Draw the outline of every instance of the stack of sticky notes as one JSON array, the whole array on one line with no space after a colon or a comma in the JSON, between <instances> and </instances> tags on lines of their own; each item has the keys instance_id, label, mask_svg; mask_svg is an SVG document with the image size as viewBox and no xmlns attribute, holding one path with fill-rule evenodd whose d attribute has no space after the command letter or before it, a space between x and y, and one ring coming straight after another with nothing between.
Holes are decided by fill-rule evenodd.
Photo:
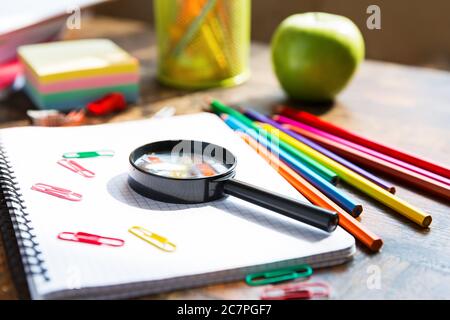
<instances>
[{"instance_id":1,"label":"stack of sticky notes","mask_svg":"<svg viewBox=\"0 0 450 320\"><path fill-rule=\"evenodd\" d=\"M85 107L88 103L103 97L109 93L115 92L122 93L128 102L134 102L138 99L139 85L139 65L138 60L130 55L111 41L106 39L88 39L84 40L63 41L23 46L19 48L19 56L25 68L26 83L25 88L26 92L39 109L73 110Z\"/></svg>"}]
</instances>

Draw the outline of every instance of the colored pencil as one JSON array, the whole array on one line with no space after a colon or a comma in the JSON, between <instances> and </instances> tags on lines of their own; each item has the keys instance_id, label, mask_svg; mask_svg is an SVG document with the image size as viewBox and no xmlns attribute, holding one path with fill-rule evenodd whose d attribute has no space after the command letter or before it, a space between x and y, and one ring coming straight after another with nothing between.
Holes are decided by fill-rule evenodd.
<instances>
[{"instance_id":1,"label":"colored pencil","mask_svg":"<svg viewBox=\"0 0 450 320\"><path fill-rule=\"evenodd\" d=\"M260 128L256 126L252 120L247 117L237 110L234 109L224 104L217 100L213 100L210 102L210 106L213 111L218 114L227 114L232 116L238 120L244 125L257 131L259 131Z\"/></svg>"},{"instance_id":2,"label":"colored pencil","mask_svg":"<svg viewBox=\"0 0 450 320\"><path fill-rule=\"evenodd\" d=\"M299 122L283 116L275 116L280 123L290 124L312 132L316 134L362 152L363 152L378 158L384 160L422 175L450 186L450 180L446 178L428 171L405 162L391 157L352 142L307 125L301 122Z\"/></svg>"},{"instance_id":3,"label":"colored pencil","mask_svg":"<svg viewBox=\"0 0 450 320\"><path fill-rule=\"evenodd\" d=\"M446 199L450 199L450 186L397 165L345 145L334 140L329 139L323 135L319 135L314 132L307 130L306 125L287 125L287 128L308 138L320 144L336 153L362 165L366 166L385 173L420 189ZM285 121L280 117L276 118L281 122L285 123L286 122L292 123L294 120Z\"/></svg>"},{"instance_id":4,"label":"colored pencil","mask_svg":"<svg viewBox=\"0 0 450 320\"><path fill-rule=\"evenodd\" d=\"M290 152L285 151L272 141L269 141L266 136L259 134L263 131L260 127L258 131L250 128L233 116L223 114L221 117L230 128L236 131L240 131L250 135L250 136L272 152L278 155L284 162L288 163L291 167L335 202L345 210L354 216L358 216L362 211L362 205L357 204L347 196L320 176L289 153Z\"/></svg>"},{"instance_id":5,"label":"colored pencil","mask_svg":"<svg viewBox=\"0 0 450 320\"><path fill-rule=\"evenodd\" d=\"M412 221L423 227L428 227L432 221L432 217L428 214L417 208L416 208L375 184L369 180L363 177L335 161L288 135L278 130L278 134L281 140L283 140L300 149L323 164L332 168L339 174L340 178L349 184L396 211Z\"/></svg>"},{"instance_id":6,"label":"colored pencil","mask_svg":"<svg viewBox=\"0 0 450 320\"><path fill-rule=\"evenodd\" d=\"M280 124L268 117L253 110L245 109L244 114L253 119L270 125L277 129L282 131L300 141L330 158L341 164L354 171L388 191L394 194L395 192L395 187L390 185L386 182L372 174L330 151L318 144L292 131L285 128Z\"/></svg>"},{"instance_id":7,"label":"colored pencil","mask_svg":"<svg viewBox=\"0 0 450 320\"><path fill-rule=\"evenodd\" d=\"M292 169L275 155L268 150L251 137L244 133L239 133L242 139L254 149L295 188L302 194L312 203L326 209L338 212L339 216L339 225L341 226L372 251L379 251L384 243L381 238L373 233L358 221L346 212L340 207L332 201L306 180L299 175Z\"/></svg>"},{"instance_id":8,"label":"colored pencil","mask_svg":"<svg viewBox=\"0 0 450 320\"><path fill-rule=\"evenodd\" d=\"M292 154L309 167L325 179L331 183L336 184L338 180L338 177L336 173L322 165L313 159L302 152L283 142L280 142L280 147L284 149ZM248 127L253 129L257 131L262 130L253 121L238 111L222 103L217 100L213 100L210 104L211 108L215 113L220 114L224 113L232 116L241 122ZM272 141L272 137L268 136L269 133L265 132L260 132L260 134L264 135Z\"/></svg>"},{"instance_id":9,"label":"colored pencil","mask_svg":"<svg viewBox=\"0 0 450 320\"><path fill-rule=\"evenodd\" d=\"M450 180L450 168L444 166L444 165L433 162L429 160L391 147L366 138L332 124L309 113L300 111L284 106L280 108L279 112L283 115L305 123L311 126L322 130L353 142L397 159L416 166L444 177Z\"/></svg>"}]
</instances>

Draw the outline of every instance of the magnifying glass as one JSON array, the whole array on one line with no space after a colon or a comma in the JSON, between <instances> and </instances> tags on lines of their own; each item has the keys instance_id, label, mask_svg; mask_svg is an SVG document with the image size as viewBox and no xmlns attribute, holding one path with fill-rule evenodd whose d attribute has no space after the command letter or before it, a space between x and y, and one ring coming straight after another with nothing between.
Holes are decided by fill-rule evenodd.
<instances>
[{"instance_id":1,"label":"magnifying glass","mask_svg":"<svg viewBox=\"0 0 450 320\"><path fill-rule=\"evenodd\" d=\"M338 214L256 186L234 179L237 165L236 157L228 150L217 145L201 141L187 140L167 140L147 144L136 149L129 156L130 166L128 182L133 190L141 195L158 201L185 204L202 203L216 200L231 195L323 230L329 232L334 231L338 223Z\"/></svg>"}]
</instances>

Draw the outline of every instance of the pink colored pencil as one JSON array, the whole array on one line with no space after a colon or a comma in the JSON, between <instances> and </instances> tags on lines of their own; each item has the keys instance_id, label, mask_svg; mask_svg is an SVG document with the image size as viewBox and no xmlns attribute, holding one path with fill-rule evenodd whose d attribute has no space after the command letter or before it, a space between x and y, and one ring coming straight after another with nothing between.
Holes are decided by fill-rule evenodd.
<instances>
[{"instance_id":1,"label":"pink colored pencil","mask_svg":"<svg viewBox=\"0 0 450 320\"><path fill-rule=\"evenodd\" d=\"M402 161L381 153L357 144L336 136L323 131L312 127L300 122L291 119L283 116L274 116L275 120L283 124L287 124L298 127L311 132L315 134L326 138L347 146L356 150L360 151L396 165L407 169L417 173L445 184L450 186L450 180L446 178L423 169Z\"/></svg>"},{"instance_id":2,"label":"pink colored pencil","mask_svg":"<svg viewBox=\"0 0 450 320\"><path fill-rule=\"evenodd\" d=\"M391 147L366 138L337 126L307 112L297 110L293 108L285 106L281 106L279 112L283 115L335 135L376 151L390 156L394 158L416 166L444 177L450 180L450 168L444 166L433 162L429 160Z\"/></svg>"},{"instance_id":3,"label":"pink colored pencil","mask_svg":"<svg viewBox=\"0 0 450 320\"><path fill-rule=\"evenodd\" d=\"M296 126L284 124L286 128L312 140L333 152L342 156L347 159L378 171L383 172L406 182L423 190L447 199L450 199L450 186L429 178L407 169L352 148L309 131Z\"/></svg>"}]
</instances>

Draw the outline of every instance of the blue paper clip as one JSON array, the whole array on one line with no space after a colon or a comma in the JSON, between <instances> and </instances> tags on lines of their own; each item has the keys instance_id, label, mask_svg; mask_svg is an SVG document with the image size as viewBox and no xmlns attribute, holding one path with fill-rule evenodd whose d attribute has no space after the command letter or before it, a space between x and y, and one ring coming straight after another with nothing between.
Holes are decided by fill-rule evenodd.
<instances>
[{"instance_id":1,"label":"blue paper clip","mask_svg":"<svg viewBox=\"0 0 450 320\"><path fill-rule=\"evenodd\" d=\"M269 284L276 283L293 280L298 278L302 278L311 276L313 272L312 268L306 264L278 269L263 272L247 275L245 279L246 283L251 286L256 286Z\"/></svg>"}]
</instances>

